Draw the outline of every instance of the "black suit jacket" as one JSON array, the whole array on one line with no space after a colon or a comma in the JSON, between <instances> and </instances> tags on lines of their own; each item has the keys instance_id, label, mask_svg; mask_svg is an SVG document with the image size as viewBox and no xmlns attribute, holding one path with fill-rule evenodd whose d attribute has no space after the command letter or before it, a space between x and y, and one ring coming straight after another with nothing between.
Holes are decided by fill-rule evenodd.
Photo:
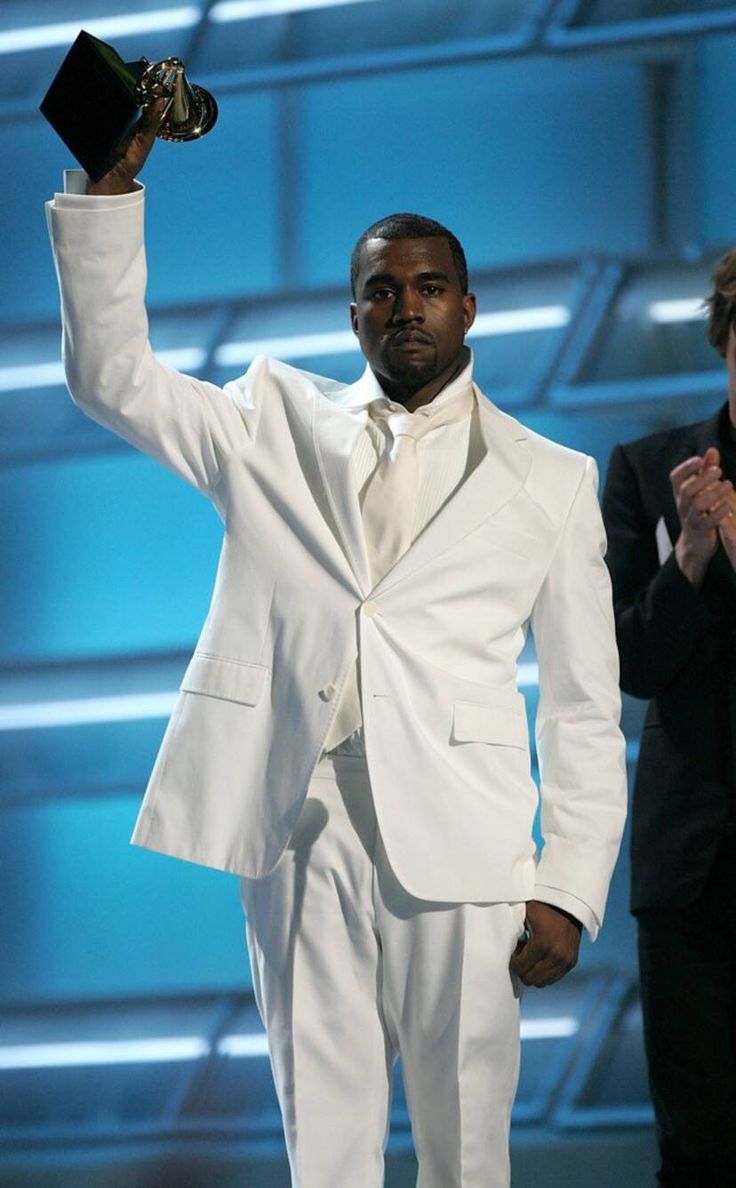
<instances>
[{"instance_id":1,"label":"black suit jacket","mask_svg":"<svg viewBox=\"0 0 736 1188\"><path fill-rule=\"evenodd\" d=\"M710 563L699 592L683 576L672 554L661 564L656 527L663 518L670 543L675 544L680 528L668 473L679 463L713 445L722 449L728 423L727 407L706 421L649 436L627 445L615 447L610 460L603 501L621 666L621 688L637 697L649 699L635 781L631 826L632 910L680 906L692 901L699 893L724 833L733 827L736 720L736 579L721 546Z\"/></svg>"}]
</instances>

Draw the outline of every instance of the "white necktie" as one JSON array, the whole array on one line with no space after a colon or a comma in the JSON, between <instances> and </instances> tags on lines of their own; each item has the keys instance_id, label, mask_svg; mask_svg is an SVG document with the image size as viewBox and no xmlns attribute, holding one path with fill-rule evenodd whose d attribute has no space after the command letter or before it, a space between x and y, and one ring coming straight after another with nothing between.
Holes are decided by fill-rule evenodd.
<instances>
[{"instance_id":1,"label":"white necktie","mask_svg":"<svg viewBox=\"0 0 736 1188\"><path fill-rule=\"evenodd\" d=\"M363 493L362 514L372 578L374 586L407 550L412 542L418 492L417 439L434 425L431 419L403 412L390 412L384 419L393 438L389 449L385 450Z\"/></svg>"},{"instance_id":2,"label":"white necktie","mask_svg":"<svg viewBox=\"0 0 736 1188\"><path fill-rule=\"evenodd\" d=\"M459 420L470 414L473 404L472 389L468 388L459 393L444 405L423 413L414 414L403 411L388 411L384 404L371 405L370 412L375 421L384 420L392 439L381 455L375 470L364 488L361 499L362 518L373 584L377 584L413 543L419 485L417 442L421 436L440 425ZM331 751L361 727L362 713L358 682L358 667L356 662L345 680L340 703L325 743L325 751Z\"/></svg>"}]
</instances>

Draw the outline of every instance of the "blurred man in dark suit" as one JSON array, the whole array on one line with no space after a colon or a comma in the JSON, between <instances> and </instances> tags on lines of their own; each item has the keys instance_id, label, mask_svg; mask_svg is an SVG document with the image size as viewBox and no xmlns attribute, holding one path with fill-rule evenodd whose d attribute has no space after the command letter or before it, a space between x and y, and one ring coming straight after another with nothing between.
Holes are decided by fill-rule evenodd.
<instances>
[{"instance_id":1,"label":"blurred man in dark suit","mask_svg":"<svg viewBox=\"0 0 736 1188\"><path fill-rule=\"evenodd\" d=\"M727 363L728 401L708 420L646 437L612 451L603 503L624 691L649 701L635 783L632 823L632 910L638 921L641 989L647 1059L662 1161L659 1183L680 1188L726 1188L736 1181L736 494L736 249L719 263L709 299L708 339Z\"/></svg>"}]
</instances>

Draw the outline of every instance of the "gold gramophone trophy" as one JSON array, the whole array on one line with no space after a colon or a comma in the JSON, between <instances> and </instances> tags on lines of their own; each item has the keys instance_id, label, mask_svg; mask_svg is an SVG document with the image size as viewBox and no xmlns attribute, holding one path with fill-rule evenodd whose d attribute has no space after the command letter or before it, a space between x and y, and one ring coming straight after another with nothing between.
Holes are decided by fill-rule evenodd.
<instances>
[{"instance_id":1,"label":"gold gramophone trophy","mask_svg":"<svg viewBox=\"0 0 736 1188\"><path fill-rule=\"evenodd\" d=\"M145 58L127 64L111 46L82 30L69 51L40 106L41 112L51 124L93 182L99 180L115 162L142 110L156 99L165 98L169 103L157 132L158 137L172 141L194 140L204 135L214 126L218 112L216 102L210 93L186 79L182 62L176 56L151 64Z\"/></svg>"}]
</instances>

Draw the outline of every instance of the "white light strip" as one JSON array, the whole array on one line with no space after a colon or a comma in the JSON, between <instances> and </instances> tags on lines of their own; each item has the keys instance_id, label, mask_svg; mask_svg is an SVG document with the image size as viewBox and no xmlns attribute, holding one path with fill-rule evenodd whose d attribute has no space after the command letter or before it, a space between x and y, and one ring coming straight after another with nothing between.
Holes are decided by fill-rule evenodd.
<instances>
[{"instance_id":1,"label":"white light strip","mask_svg":"<svg viewBox=\"0 0 736 1188\"><path fill-rule=\"evenodd\" d=\"M96 18L80 16L77 20L12 29L0 30L0 54L14 53L60 45L67 46L74 41L82 28L100 39L113 39L161 31L191 28L201 20L202 10L199 6L188 5L180 7ZM344 7L369 0L221 0L207 15L214 23L223 23L275 16L333 7Z\"/></svg>"},{"instance_id":2,"label":"white light strip","mask_svg":"<svg viewBox=\"0 0 736 1188\"><path fill-rule=\"evenodd\" d=\"M137 1039L48 1043L0 1046L0 1071L31 1069L106 1066L125 1064L166 1063L197 1060L211 1055L211 1047L203 1036L181 1036ZM554 1038L564 1038L576 1035L580 1024L572 1017L552 1017L521 1020L521 1037L523 1041ZM264 1033L226 1035L217 1042L217 1054L224 1057L249 1059L267 1057L269 1048Z\"/></svg>"},{"instance_id":3,"label":"white light strip","mask_svg":"<svg viewBox=\"0 0 736 1188\"><path fill-rule=\"evenodd\" d=\"M531 1040L569 1037L576 1034L579 1029L579 1022L572 1017L562 1017L522 1019L520 1028L521 1040Z\"/></svg>"},{"instance_id":4,"label":"white light strip","mask_svg":"<svg viewBox=\"0 0 736 1188\"><path fill-rule=\"evenodd\" d=\"M276 337L222 344L215 353L215 363L224 367L249 363L258 355L264 355L281 359L306 358L330 354L340 354L360 351L358 341L352 330L342 330L321 333Z\"/></svg>"},{"instance_id":5,"label":"white light strip","mask_svg":"<svg viewBox=\"0 0 736 1188\"><path fill-rule=\"evenodd\" d=\"M359 351L358 340L351 330L346 329L298 336L284 336L228 343L222 345L215 353L215 362L222 367L246 364L260 354L282 359L305 358ZM561 327L570 321L570 311L566 306L558 305L492 312L478 315L468 337L477 338Z\"/></svg>"},{"instance_id":6,"label":"white light strip","mask_svg":"<svg viewBox=\"0 0 736 1188\"><path fill-rule=\"evenodd\" d=\"M208 1043L205 1038L194 1036L142 1039L35 1044L6 1046L0 1047L0 1071L41 1068L51 1068L148 1063L163 1063L196 1060L208 1055L210 1050Z\"/></svg>"},{"instance_id":7,"label":"white light strip","mask_svg":"<svg viewBox=\"0 0 736 1188\"><path fill-rule=\"evenodd\" d=\"M65 727L164 718L168 718L173 711L178 694L175 690L158 692L125 694L102 697L20 703L0 705L0 731ZM517 678L519 688L535 688L538 683L538 666L534 661L518 665Z\"/></svg>"},{"instance_id":8,"label":"white light strip","mask_svg":"<svg viewBox=\"0 0 736 1188\"><path fill-rule=\"evenodd\" d=\"M173 349L155 351L155 355L158 361L168 367L185 372L195 372L203 366L206 360L206 354L203 349L196 347L186 347Z\"/></svg>"},{"instance_id":9,"label":"white light strip","mask_svg":"<svg viewBox=\"0 0 736 1188\"><path fill-rule=\"evenodd\" d=\"M124 721L164 718L171 714L177 697L176 692L159 692L127 694L95 698L83 698L70 700L0 705L0 731L62 727Z\"/></svg>"},{"instance_id":10,"label":"white light strip","mask_svg":"<svg viewBox=\"0 0 736 1188\"><path fill-rule=\"evenodd\" d=\"M63 365L60 361L50 362L0 368L0 391L16 391L60 385L66 383ZM183 372L195 372L204 365L206 358L205 351L196 346L156 351L156 359L165 365Z\"/></svg>"},{"instance_id":11,"label":"white light strip","mask_svg":"<svg viewBox=\"0 0 736 1188\"><path fill-rule=\"evenodd\" d=\"M222 1037L217 1045L217 1051L219 1055L235 1058L250 1058L268 1056L268 1045L265 1033L259 1034L233 1034Z\"/></svg>"},{"instance_id":12,"label":"white light strip","mask_svg":"<svg viewBox=\"0 0 736 1188\"><path fill-rule=\"evenodd\" d=\"M201 10L198 6L188 5L182 7L88 19L83 16L74 21L4 30L0 31L0 54L14 53L46 47L71 45L82 29L101 39L112 39L139 34L193 27L201 18Z\"/></svg>"},{"instance_id":13,"label":"white light strip","mask_svg":"<svg viewBox=\"0 0 736 1188\"><path fill-rule=\"evenodd\" d=\"M359 353L358 341L351 329L345 329L311 334L272 337L223 344L215 352L215 363L222 367L241 366L247 364L260 355L283 359L303 359L336 354ZM468 337L477 338L561 327L570 321L570 310L560 305L493 312L478 315ZM64 372L61 362L48 362L23 366L0 367L0 391L16 391L64 384ZM165 365L184 372L196 372L205 362L205 352L197 346L155 351L158 360Z\"/></svg>"},{"instance_id":14,"label":"white light strip","mask_svg":"<svg viewBox=\"0 0 736 1188\"><path fill-rule=\"evenodd\" d=\"M651 320L656 323L663 324L704 319L708 308L704 305L702 297L687 298L655 301L648 306L648 313Z\"/></svg>"},{"instance_id":15,"label":"white light strip","mask_svg":"<svg viewBox=\"0 0 736 1188\"><path fill-rule=\"evenodd\" d=\"M302 12L335 7L344 7L354 4L367 2L367 0L221 0L210 9L209 18L216 23L221 23Z\"/></svg>"},{"instance_id":16,"label":"white light strip","mask_svg":"<svg viewBox=\"0 0 736 1188\"><path fill-rule=\"evenodd\" d=\"M570 322L570 310L565 305L553 305L483 313L477 315L475 321L468 334L469 338L501 335L562 327Z\"/></svg>"},{"instance_id":17,"label":"white light strip","mask_svg":"<svg viewBox=\"0 0 736 1188\"><path fill-rule=\"evenodd\" d=\"M525 662L517 665L517 684L519 688L534 688L538 686L539 682L539 671L537 662Z\"/></svg>"},{"instance_id":18,"label":"white light strip","mask_svg":"<svg viewBox=\"0 0 736 1188\"><path fill-rule=\"evenodd\" d=\"M31 388L54 386L65 382L64 370L61 361L19 366L13 366L0 368L0 391L18 391Z\"/></svg>"}]
</instances>

